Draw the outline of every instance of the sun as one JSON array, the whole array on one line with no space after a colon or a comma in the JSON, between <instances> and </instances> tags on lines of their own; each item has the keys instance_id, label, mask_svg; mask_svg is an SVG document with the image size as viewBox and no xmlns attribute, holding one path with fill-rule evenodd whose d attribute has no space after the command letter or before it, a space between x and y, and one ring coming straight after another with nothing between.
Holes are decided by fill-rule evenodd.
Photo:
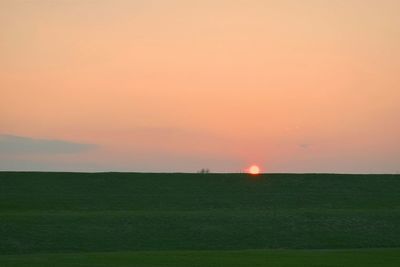
<instances>
[{"instance_id":1,"label":"sun","mask_svg":"<svg viewBox=\"0 0 400 267\"><path fill-rule=\"evenodd\" d=\"M249 174L254 175L259 175L260 173L260 169L257 165L253 165L249 167L248 172Z\"/></svg>"}]
</instances>

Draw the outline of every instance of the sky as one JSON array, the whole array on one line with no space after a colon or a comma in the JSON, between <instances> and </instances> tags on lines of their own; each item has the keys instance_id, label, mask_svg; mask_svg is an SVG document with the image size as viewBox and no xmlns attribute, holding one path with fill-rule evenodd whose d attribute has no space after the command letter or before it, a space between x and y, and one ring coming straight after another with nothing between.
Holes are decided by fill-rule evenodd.
<instances>
[{"instance_id":1,"label":"sky","mask_svg":"<svg viewBox=\"0 0 400 267\"><path fill-rule=\"evenodd\" d=\"M400 0L206 0L198 1L170 0L31 0L1 0L0 5L0 170L186 172L194 172L207 167L213 172L239 172L256 163L265 172L400 173Z\"/></svg>"}]
</instances>

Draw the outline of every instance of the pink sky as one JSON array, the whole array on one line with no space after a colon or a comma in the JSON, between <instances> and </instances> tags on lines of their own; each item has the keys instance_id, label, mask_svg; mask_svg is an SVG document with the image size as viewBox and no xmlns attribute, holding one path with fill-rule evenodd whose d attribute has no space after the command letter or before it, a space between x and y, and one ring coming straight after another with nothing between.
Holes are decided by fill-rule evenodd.
<instances>
[{"instance_id":1,"label":"pink sky","mask_svg":"<svg viewBox=\"0 0 400 267\"><path fill-rule=\"evenodd\" d=\"M266 172L400 172L400 0L298 0L269 1L245 0L183 1L62 0L24 1L6 0L0 2L0 170L152 171L196 171L204 167L216 172L235 172L243 170L251 164L258 164ZM62 150L68 145L81 145L86 149ZM49 149L58 142L65 142L56 149ZM32 143L31 150L22 149Z\"/></svg>"}]
</instances>

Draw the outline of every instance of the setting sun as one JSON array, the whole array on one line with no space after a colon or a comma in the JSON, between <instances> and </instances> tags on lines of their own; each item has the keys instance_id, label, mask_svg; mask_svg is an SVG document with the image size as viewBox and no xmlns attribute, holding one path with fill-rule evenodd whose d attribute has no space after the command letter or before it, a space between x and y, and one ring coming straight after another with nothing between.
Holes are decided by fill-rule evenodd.
<instances>
[{"instance_id":1,"label":"setting sun","mask_svg":"<svg viewBox=\"0 0 400 267\"><path fill-rule=\"evenodd\" d=\"M260 174L260 169L257 165L253 165L248 169L248 173L252 175L256 175Z\"/></svg>"}]
</instances>

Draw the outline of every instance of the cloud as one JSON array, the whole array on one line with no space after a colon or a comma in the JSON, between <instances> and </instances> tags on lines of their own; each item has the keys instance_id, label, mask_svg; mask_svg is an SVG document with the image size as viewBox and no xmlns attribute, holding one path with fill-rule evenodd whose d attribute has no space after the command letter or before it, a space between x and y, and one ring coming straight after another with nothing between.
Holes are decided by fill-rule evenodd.
<instances>
[{"instance_id":1,"label":"cloud","mask_svg":"<svg viewBox=\"0 0 400 267\"><path fill-rule=\"evenodd\" d=\"M91 150L97 147L96 145L92 144L78 143L61 140L43 139L38 139L34 138L11 135L4 134L0 134L0 153L3 154L62 154L79 153Z\"/></svg>"},{"instance_id":2,"label":"cloud","mask_svg":"<svg viewBox=\"0 0 400 267\"><path fill-rule=\"evenodd\" d=\"M299 147L303 149L307 149L310 148L311 144L303 143L304 144L299 144Z\"/></svg>"}]
</instances>

